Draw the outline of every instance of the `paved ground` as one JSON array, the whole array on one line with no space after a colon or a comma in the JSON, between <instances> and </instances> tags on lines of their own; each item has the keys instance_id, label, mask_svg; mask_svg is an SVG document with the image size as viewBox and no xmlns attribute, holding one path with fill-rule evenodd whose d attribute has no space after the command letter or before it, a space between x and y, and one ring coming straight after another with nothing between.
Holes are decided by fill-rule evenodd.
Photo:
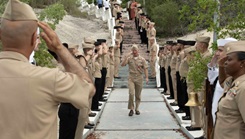
<instances>
[{"instance_id":1,"label":"paved ground","mask_svg":"<svg viewBox=\"0 0 245 139\"><path fill-rule=\"evenodd\" d=\"M171 115L169 110L163 100L162 96L157 89L143 89L142 94L142 102L140 105L140 109L141 115L134 115L131 117L128 116L129 109L128 111L127 107L128 93L128 89L116 89L112 91L110 96L106 104L98 124L95 130L94 135L98 136L99 139L159 139L185 139L182 133L178 132L180 128L175 119Z\"/></svg>"},{"instance_id":2,"label":"paved ground","mask_svg":"<svg viewBox=\"0 0 245 139\"><path fill-rule=\"evenodd\" d=\"M121 79L115 79L113 91L111 92L107 102L104 108L98 123L92 135L87 138L90 139L187 139L180 131L180 127L175 118L171 114L164 101L163 97L157 89L155 79L151 79L148 85L144 83L144 87L142 93L142 101L140 105L140 115L134 115L130 118L128 115L129 110L127 109L128 91L127 84L128 66L120 68L119 76L121 76ZM133 22L129 21L126 21L125 37L123 53L122 57L130 51L130 47L133 43L140 44L139 36L135 30ZM140 54L148 61L148 55L146 52L146 45L140 45Z\"/></svg>"}]
</instances>

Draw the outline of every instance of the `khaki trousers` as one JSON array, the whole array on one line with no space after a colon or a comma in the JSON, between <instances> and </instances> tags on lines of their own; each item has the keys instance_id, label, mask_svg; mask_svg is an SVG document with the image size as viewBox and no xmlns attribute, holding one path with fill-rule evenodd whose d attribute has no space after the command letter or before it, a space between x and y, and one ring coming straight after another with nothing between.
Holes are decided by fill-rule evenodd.
<instances>
[{"instance_id":1,"label":"khaki trousers","mask_svg":"<svg viewBox=\"0 0 245 139\"><path fill-rule=\"evenodd\" d=\"M133 77L130 75L128 79L129 94L128 109L133 110L135 109L136 111L139 110L139 106L141 101L141 93L143 85L143 77L142 75L138 75ZM136 103L134 107L134 96L135 98L135 103Z\"/></svg>"},{"instance_id":2,"label":"khaki trousers","mask_svg":"<svg viewBox=\"0 0 245 139\"><path fill-rule=\"evenodd\" d=\"M150 55L150 65L151 75L149 76L154 77L156 77L156 68L155 70L156 57L153 58L153 61Z\"/></svg>"},{"instance_id":3,"label":"khaki trousers","mask_svg":"<svg viewBox=\"0 0 245 139\"><path fill-rule=\"evenodd\" d=\"M113 57L115 58L114 61L114 75L115 77L119 77L119 69L120 61L120 57Z\"/></svg>"},{"instance_id":4,"label":"khaki trousers","mask_svg":"<svg viewBox=\"0 0 245 139\"><path fill-rule=\"evenodd\" d=\"M108 87L112 87L112 85L114 77L114 65L111 65L109 66L110 70L110 76L106 82L106 86Z\"/></svg>"},{"instance_id":5,"label":"khaki trousers","mask_svg":"<svg viewBox=\"0 0 245 139\"><path fill-rule=\"evenodd\" d=\"M177 103L177 85L176 74L176 70L175 69L171 69L171 75L173 88L174 94L175 103Z\"/></svg>"}]
</instances>

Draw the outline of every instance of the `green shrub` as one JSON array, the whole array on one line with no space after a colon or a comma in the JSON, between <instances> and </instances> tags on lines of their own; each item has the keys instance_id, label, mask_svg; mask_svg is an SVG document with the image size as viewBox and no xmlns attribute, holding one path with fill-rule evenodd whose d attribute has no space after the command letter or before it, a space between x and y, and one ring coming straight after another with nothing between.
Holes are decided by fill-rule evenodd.
<instances>
[{"instance_id":1,"label":"green shrub","mask_svg":"<svg viewBox=\"0 0 245 139\"><path fill-rule=\"evenodd\" d=\"M157 6L152 10L152 20L156 23L156 27L158 32L158 34L160 34L163 36L174 36L178 30L180 23L178 19L178 8L179 10L177 3L170 1L169 1L165 3Z\"/></svg>"}]
</instances>

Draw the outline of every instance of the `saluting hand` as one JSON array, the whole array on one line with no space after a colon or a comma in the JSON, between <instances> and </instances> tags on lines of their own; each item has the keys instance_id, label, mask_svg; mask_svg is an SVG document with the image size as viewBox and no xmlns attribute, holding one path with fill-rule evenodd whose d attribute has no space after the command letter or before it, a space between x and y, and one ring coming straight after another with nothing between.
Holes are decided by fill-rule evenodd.
<instances>
[{"instance_id":1,"label":"saluting hand","mask_svg":"<svg viewBox=\"0 0 245 139\"><path fill-rule=\"evenodd\" d=\"M55 52L65 47L62 46L62 44L54 30L46 23L42 22L38 22L38 26L42 29L43 29L44 32L41 33L41 37L43 38L47 45L50 50Z\"/></svg>"},{"instance_id":2,"label":"saluting hand","mask_svg":"<svg viewBox=\"0 0 245 139\"><path fill-rule=\"evenodd\" d=\"M146 78L146 84L148 84L149 80L150 79Z\"/></svg>"},{"instance_id":3,"label":"saluting hand","mask_svg":"<svg viewBox=\"0 0 245 139\"><path fill-rule=\"evenodd\" d=\"M225 63L227 59L227 58L226 54L225 56L221 57L220 58L218 61L219 67L224 67Z\"/></svg>"}]
</instances>

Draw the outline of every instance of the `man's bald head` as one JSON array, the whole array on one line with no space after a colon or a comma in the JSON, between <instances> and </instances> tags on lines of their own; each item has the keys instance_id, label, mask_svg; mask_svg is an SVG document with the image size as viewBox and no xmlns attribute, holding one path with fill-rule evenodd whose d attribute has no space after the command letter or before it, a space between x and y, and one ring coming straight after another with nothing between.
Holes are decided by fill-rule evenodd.
<instances>
[{"instance_id":1,"label":"man's bald head","mask_svg":"<svg viewBox=\"0 0 245 139\"><path fill-rule=\"evenodd\" d=\"M37 35L36 33L37 29L37 22L35 21L11 21L6 19L2 19L1 24L1 28L0 35L4 50L21 49L30 49L30 47L34 46Z\"/></svg>"}]
</instances>

